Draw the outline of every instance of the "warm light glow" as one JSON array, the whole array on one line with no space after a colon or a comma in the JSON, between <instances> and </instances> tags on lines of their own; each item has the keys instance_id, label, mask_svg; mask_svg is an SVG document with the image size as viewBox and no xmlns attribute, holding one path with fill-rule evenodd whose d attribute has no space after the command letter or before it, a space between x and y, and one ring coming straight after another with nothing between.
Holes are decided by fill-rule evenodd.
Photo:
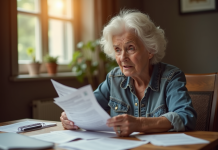
<instances>
[{"instance_id":1,"label":"warm light glow","mask_svg":"<svg viewBox=\"0 0 218 150\"><path fill-rule=\"evenodd\" d=\"M48 8L48 12L49 16L57 17L66 18L72 18L72 10L71 6L72 4L72 0L47 0Z\"/></svg>"},{"instance_id":2,"label":"warm light glow","mask_svg":"<svg viewBox=\"0 0 218 150\"><path fill-rule=\"evenodd\" d=\"M62 9L63 7L63 2L59 0L60 1L56 1L55 6L57 9Z\"/></svg>"}]
</instances>

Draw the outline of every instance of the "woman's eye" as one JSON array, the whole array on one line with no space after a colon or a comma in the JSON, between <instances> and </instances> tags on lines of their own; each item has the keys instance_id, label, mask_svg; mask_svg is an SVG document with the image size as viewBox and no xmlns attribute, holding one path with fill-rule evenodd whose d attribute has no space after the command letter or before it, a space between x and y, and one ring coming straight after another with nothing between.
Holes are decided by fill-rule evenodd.
<instances>
[{"instance_id":1,"label":"woman's eye","mask_svg":"<svg viewBox=\"0 0 218 150\"><path fill-rule=\"evenodd\" d=\"M133 53L135 51L135 47L133 46L129 46L128 51L128 53Z\"/></svg>"},{"instance_id":2,"label":"woman's eye","mask_svg":"<svg viewBox=\"0 0 218 150\"><path fill-rule=\"evenodd\" d=\"M130 50L134 50L135 49L134 46L130 46L129 48Z\"/></svg>"},{"instance_id":3,"label":"woman's eye","mask_svg":"<svg viewBox=\"0 0 218 150\"><path fill-rule=\"evenodd\" d=\"M115 52L118 53L121 51L119 48L115 48Z\"/></svg>"}]
</instances>

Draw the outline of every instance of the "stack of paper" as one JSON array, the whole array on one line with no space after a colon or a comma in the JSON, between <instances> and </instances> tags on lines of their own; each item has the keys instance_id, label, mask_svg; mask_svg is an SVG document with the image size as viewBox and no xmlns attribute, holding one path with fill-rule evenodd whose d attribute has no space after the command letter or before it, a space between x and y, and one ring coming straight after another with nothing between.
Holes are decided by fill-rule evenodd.
<instances>
[{"instance_id":1,"label":"stack of paper","mask_svg":"<svg viewBox=\"0 0 218 150\"><path fill-rule=\"evenodd\" d=\"M52 81L52 82L59 96L59 97L54 99L56 104L60 107L66 112L68 119L72 121L79 127L87 130L102 131L113 131L113 127L109 127L105 124L110 117L102 108L98 103L93 93L93 91L90 85L85 86L77 90L76 89L65 86L53 80Z\"/></svg>"}]
</instances>

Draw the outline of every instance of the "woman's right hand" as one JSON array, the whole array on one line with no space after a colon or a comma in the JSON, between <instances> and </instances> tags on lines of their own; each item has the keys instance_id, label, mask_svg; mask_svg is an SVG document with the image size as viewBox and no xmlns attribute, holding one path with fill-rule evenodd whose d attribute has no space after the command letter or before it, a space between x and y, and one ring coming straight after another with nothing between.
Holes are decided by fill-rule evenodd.
<instances>
[{"instance_id":1,"label":"woman's right hand","mask_svg":"<svg viewBox=\"0 0 218 150\"><path fill-rule=\"evenodd\" d=\"M65 112L62 112L60 119L64 128L70 130L76 130L80 128L75 125L73 124L75 123L69 120L68 119Z\"/></svg>"}]
</instances>

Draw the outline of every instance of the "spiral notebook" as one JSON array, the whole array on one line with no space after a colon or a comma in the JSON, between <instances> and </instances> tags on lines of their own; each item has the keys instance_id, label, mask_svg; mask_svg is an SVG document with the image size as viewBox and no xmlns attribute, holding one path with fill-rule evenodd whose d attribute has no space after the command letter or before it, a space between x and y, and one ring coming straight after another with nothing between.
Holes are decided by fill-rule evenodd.
<instances>
[{"instance_id":1,"label":"spiral notebook","mask_svg":"<svg viewBox=\"0 0 218 150\"><path fill-rule=\"evenodd\" d=\"M21 122L13 124L2 126L0 126L0 131L4 132L8 132L17 133L26 132L30 131L37 130L53 126L56 126L56 123L43 122L29 121L24 121L22 122Z\"/></svg>"}]
</instances>

